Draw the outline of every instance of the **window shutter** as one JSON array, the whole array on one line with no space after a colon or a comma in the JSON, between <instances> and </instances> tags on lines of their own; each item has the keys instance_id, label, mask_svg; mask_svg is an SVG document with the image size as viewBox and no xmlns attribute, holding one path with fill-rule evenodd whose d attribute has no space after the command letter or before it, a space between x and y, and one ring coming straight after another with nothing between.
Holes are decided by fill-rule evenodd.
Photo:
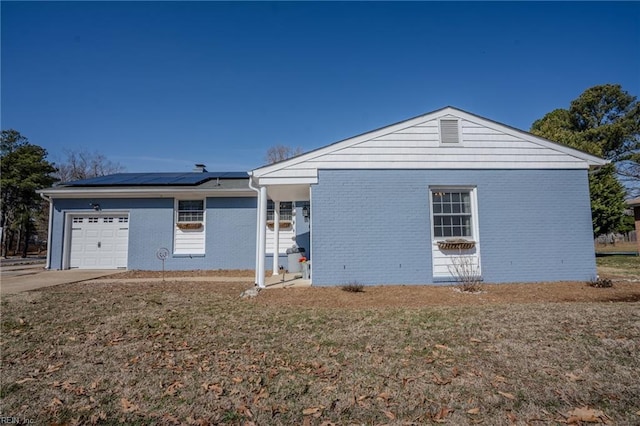
<instances>
[{"instance_id":1,"label":"window shutter","mask_svg":"<svg viewBox=\"0 0 640 426\"><path fill-rule=\"evenodd\" d=\"M440 121L441 143L446 144L456 144L460 142L458 120L456 119L442 119Z\"/></svg>"}]
</instances>

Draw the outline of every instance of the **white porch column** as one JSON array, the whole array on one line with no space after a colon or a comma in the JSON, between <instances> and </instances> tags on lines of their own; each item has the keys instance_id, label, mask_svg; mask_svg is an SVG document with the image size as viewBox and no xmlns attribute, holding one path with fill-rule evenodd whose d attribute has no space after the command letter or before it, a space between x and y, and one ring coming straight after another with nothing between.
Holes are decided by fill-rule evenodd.
<instances>
[{"instance_id":1,"label":"white porch column","mask_svg":"<svg viewBox=\"0 0 640 426\"><path fill-rule=\"evenodd\" d=\"M276 200L273 200L274 206L274 243L273 264L272 275L279 275L279 233L280 211L280 202Z\"/></svg>"},{"instance_id":2,"label":"white porch column","mask_svg":"<svg viewBox=\"0 0 640 426\"><path fill-rule=\"evenodd\" d=\"M267 207L267 191L266 187L262 186L259 193L259 219L258 223L259 229L258 254L258 285L261 289L265 287L265 263L266 241L266 229Z\"/></svg>"}]
</instances>

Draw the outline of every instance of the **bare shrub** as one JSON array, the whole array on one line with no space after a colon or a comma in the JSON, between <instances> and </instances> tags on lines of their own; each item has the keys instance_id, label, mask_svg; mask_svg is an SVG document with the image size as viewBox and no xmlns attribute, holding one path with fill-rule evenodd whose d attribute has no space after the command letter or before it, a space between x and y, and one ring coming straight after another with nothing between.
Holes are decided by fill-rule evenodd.
<instances>
[{"instance_id":1,"label":"bare shrub","mask_svg":"<svg viewBox=\"0 0 640 426\"><path fill-rule=\"evenodd\" d=\"M341 289L344 291L351 292L355 293L364 292L364 286L363 284L356 281L352 281L342 286Z\"/></svg>"},{"instance_id":2,"label":"bare shrub","mask_svg":"<svg viewBox=\"0 0 640 426\"><path fill-rule=\"evenodd\" d=\"M475 293L482 291L481 278L478 265L474 261L474 256L469 256L460 255L452 258L452 265L449 266L449 269L456 281L459 289L464 292Z\"/></svg>"},{"instance_id":3,"label":"bare shrub","mask_svg":"<svg viewBox=\"0 0 640 426\"><path fill-rule=\"evenodd\" d=\"M611 279L596 277L587 283L589 286L597 288L609 288L613 287L613 283Z\"/></svg>"}]
</instances>

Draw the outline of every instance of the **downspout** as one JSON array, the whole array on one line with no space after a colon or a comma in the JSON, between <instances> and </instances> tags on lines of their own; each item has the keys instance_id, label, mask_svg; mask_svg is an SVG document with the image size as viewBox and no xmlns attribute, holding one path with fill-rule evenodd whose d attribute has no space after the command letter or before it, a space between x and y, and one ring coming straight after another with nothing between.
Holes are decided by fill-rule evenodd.
<instances>
[{"instance_id":1,"label":"downspout","mask_svg":"<svg viewBox=\"0 0 640 426\"><path fill-rule=\"evenodd\" d=\"M255 259L255 273L254 284L258 286L258 261L259 255L260 233L260 228L259 230L260 222L260 193L259 189L253 186L253 172L250 172L249 184L249 188L255 191L257 195L256 218L256 236L255 240L256 242Z\"/></svg>"},{"instance_id":2,"label":"downspout","mask_svg":"<svg viewBox=\"0 0 640 426\"><path fill-rule=\"evenodd\" d=\"M265 287L265 262L266 240L266 229L267 207L267 190L266 186L261 186L260 189L259 228L259 232L260 242L258 254L258 287L263 288Z\"/></svg>"},{"instance_id":3,"label":"downspout","mask_svg":"<svg viewBox=\"0 0 640 426\"><path fill-rule=\"evenodd\" d=\"M53 210L53 205L52 198L48 197L42 193L39 193L42 199L49 202L49 215L48 222L47 245L47 253L45 269L49 270L51 266L51 244L52 232Z\"/></svg>"}]
</instances>

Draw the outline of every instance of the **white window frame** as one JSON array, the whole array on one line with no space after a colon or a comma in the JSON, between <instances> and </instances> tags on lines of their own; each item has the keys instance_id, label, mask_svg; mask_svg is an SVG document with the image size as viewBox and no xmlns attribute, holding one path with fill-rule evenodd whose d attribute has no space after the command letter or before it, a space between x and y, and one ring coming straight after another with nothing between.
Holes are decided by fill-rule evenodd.
<instances>
[{"instance_id":1,"label":"white window frame","mask_svg":"<svg viewBox=\"0 0 640 426\"><path fill-rule=\"evenodd\" d=\"M185 198L183 199L176 199L174 207L175 215L175 219L176 223L195 222L202 222L204 225L206 213L206 198ZM180 220L180 213L183 212L190 212L188 211L200 212L200 210L179 210L180 202L189 202L187 201L194 202L192 201L202 202L202 219L190 220Z\"/></svg>"},{"instance_id":2,"label":"white window frame","mask_svg":"<svg viewBox=\"0 0 640 426\"><path fill-rule=\"evenodd\" d=\"M293 221L293 212L295 209L295 202L284 202L279 202L280 208L279 213L280 211L280 221ZM267 207L267 220L273 221L274 216L275 204L272 200L268 200Z\"/></svg>"},{"instance_id":3,"label":"white window frame","mask_svg":"<svg viewBox=\"0 0 640 426\"><path fill-rule=\"evenodd\" d=\"M173 255L178 257L185 256L204 256L206 251L206 216L207 206L206 197L184 196L186 197L176 198L174 200L174 211L173 252L172 250ZM201 223L202 225L201 232L203 232L202 247L198 249L189 252L183 251L178 251L176 246L178 235L178 223ZM195 220L179 221L180 210L179 209L180 203L185 201L202 201L202 220Z\"/></svg>"},{"instance_id":4,"label":"white window frame","mask_svg":"<svg viewBox=\"0 0 640 426\"><path fill-rule=\"evenodd\" d=\"M440 146L445 147L450 147L463 146L463 142L462 125L460 118L450 117L444 117L439 120L438 124L439 134L439 142ZM442 136L443 134L442 129L442 125L443 121L456 121L457 125L458 137L458 142L444 142Z\"/></svg>"},{"instance_id":5,"label":"white window frame","mask_svg":"<svg viewBox=\"0 0 640 426\"><path fill-rule=\"evenodd\" d=\"M429 186L429 200L430 222L430 233L434 242L460 238L478 242L479 240L477 197L477 187L464 185L465 186L452 185L448 186ZM471 206L471 214L470 223L471 236L464 236L460 237L456 236L448 236L436 237L435 232L434 197L435 192L469 192Z\"/></svg>"}]
</instances>

